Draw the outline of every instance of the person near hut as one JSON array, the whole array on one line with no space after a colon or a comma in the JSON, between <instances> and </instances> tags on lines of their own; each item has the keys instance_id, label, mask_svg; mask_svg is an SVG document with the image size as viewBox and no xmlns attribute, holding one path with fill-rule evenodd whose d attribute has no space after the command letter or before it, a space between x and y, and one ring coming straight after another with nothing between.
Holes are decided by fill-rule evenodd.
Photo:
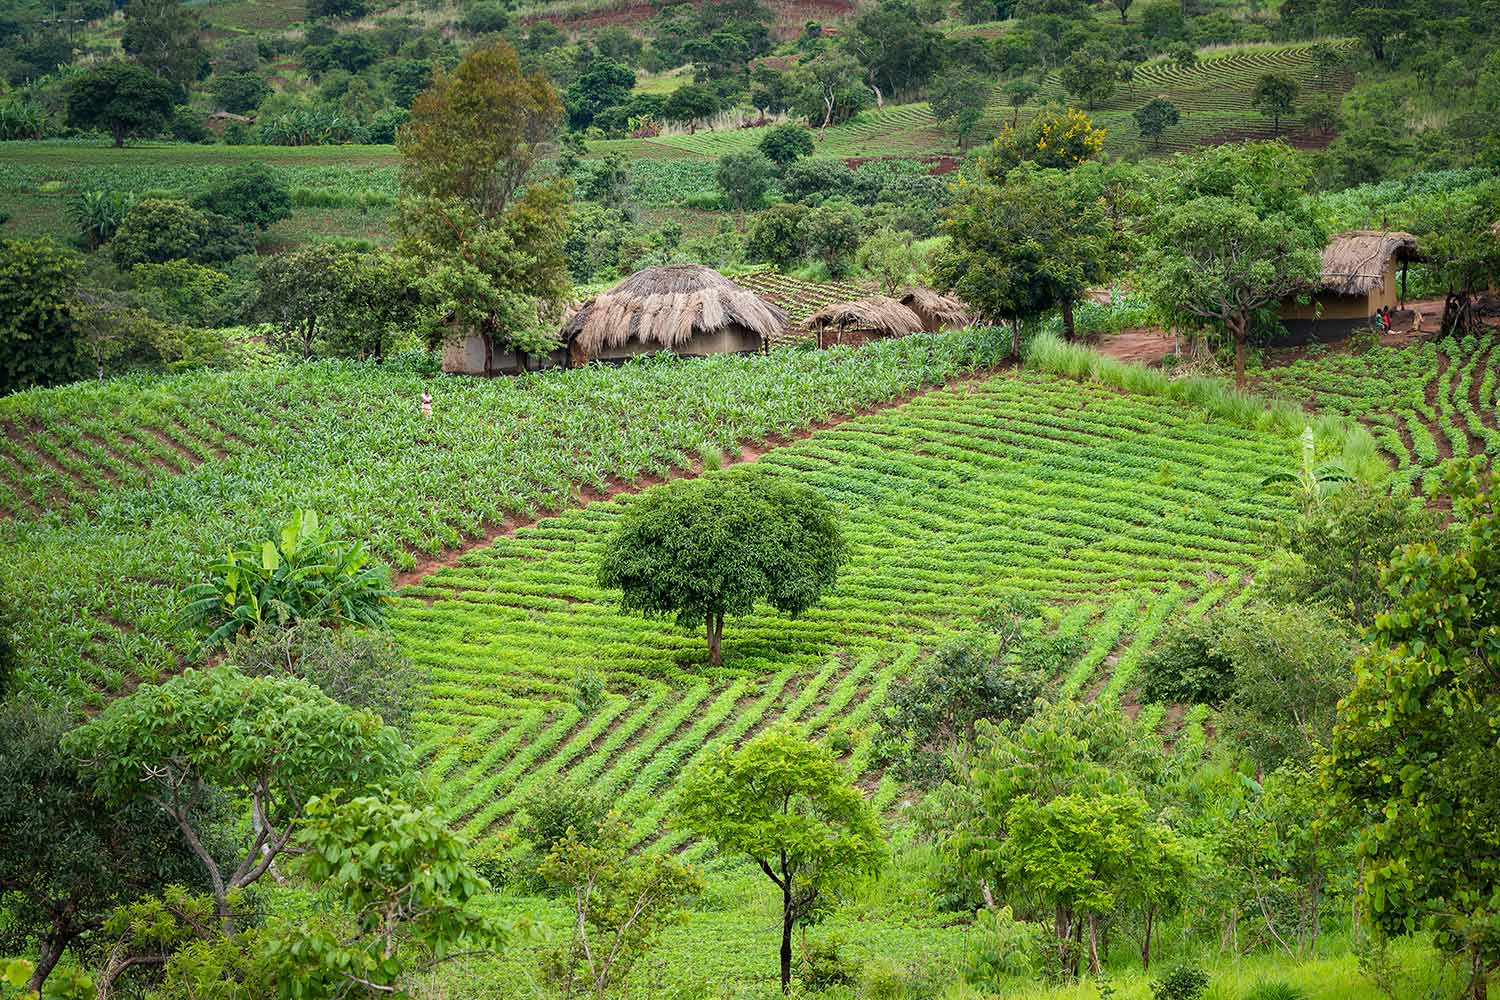
<instances>
[{"instance_id":1,"label":"person near hut","mask_svg":"<svg viewBox=\"0 0 1500 1000\"><path fill-rule=\"evenodd\" d=\"M1383 333L1389 334L1392 329L1392 316L1390 306L1382 306L1377 314L1380 327Z\"/></svg>"}]
</instances>

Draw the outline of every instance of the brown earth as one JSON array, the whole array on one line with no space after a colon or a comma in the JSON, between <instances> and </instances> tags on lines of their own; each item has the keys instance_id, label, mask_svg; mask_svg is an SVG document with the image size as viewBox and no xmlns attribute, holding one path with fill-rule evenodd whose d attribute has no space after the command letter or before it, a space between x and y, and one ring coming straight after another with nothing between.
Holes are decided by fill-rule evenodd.
<instances>
[{"instance_id":1,"label":"brown earth","mask_svg":"<svg viewBox=\"0 0 1500 1000\"><path fill-rule=\"evenodd\" d=\"M1158 365L1175 350L1176 340L1170 333L1155 327L1139 327L1124 330L1092 341L1089 345L1102 354L1124 361L1148 365Z\"/></svg>"},{"instance_id":2,"label":"brown earth","mask_svg":"<svg viewBox=\"0 0 1500 1000\"><path fill-rule=\"evenodd\" d=\"M1296 149L1314 151L1326 149L1337 135L1333 133L1305 129L1288 130L1281 131L1279 138ZM1268 129L1248 127L1227 129L1204 138L1199 144L1209 146L1250 141L1264 141L1271 138Z\"/></svg>"}]
</instances>

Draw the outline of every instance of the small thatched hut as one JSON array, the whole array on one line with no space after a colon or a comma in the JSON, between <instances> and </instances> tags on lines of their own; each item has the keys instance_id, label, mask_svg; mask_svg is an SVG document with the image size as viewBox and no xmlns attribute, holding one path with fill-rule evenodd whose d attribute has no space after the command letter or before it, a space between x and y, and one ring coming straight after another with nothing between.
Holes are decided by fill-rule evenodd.
<instances>
[{"instance_id":1,"label":"small thatched hut","mask_svg":"<svg viewBox=\"0 0 1500 1000\"><path fill-rule=\"evenodd\" d=\"M719 353L754 353L763 350L770 337L783 331L790 324L786 312L709 268L698 265L648 267L584 304L563 326L560 334L568 349L570 364L582 364L594 360L621 360L666 349L687 357Z\"/></svg>"},{"instance_id":2,"label":"small thatched hut","mask_svg":"<svg viewBox=\"0 0 1500 1000\"><path fill-rule=\"evenodd\" d=\"M1323 333L1348 331L1365 325L1383 307L1397 308L1404 303L1406 270L1409 263L1421 260L1415 236L1405 232L1364 230L1342 233L1333 237L1323 253L1321 283L1307 304L1289 298L1283 302L1280 314L1283 322L1292 333Z\"/></svg>"},{"instance_id":3,"label":"small thatched hut","mask_svg":"<svg viewBox=\"0 0 1500 1000\"><path fill-rule=\"evenodd\" d=\"M899 302L915 313L922 322L922 330L934 332L949 328L962 328L968 324L969 318L967 310L963 303L953 297L943 295L931 289L918 285L910 288L901 295Z\"/></svg>"},{"instance_id":4,"label":"small thatched hut","mask_svg":"<svg viewBox=\"0 0 1500 1000\"><path fill-rule=\"evenodd\" d=\"M923 320L914 311L895 299L883 296L873 297L829 305L807 319L807 326L817 333L819 347L824 348L838 344L857 345L876 339L910 334L924 330Z\"/></svg>"}]
</instances>

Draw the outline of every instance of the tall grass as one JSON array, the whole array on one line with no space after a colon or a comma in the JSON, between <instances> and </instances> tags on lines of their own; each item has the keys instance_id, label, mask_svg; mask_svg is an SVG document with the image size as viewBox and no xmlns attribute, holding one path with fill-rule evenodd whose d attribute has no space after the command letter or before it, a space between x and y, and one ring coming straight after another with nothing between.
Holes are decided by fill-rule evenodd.
<instances>
[{"instance_id":1,"label":"tall grass","mask_svg":"<svg viewBox=\"0 0 1500 1000\"><path fill-rule=\"evenodd\" d=\"M1336 455L1351 473L1372 484L1382 481L1389 471L1371 434L1361 424L1333 414L1311 416L1295 403L1247 392L1205 375L1171 379L1163 371L1109 357L1081 344L1067 342L1051 331L1043 331L1030 338L1023 349L1023 364L1029 368L1081 381L1095 381L1135 394L1161 397L1203 409L1212 416L1248 428L1296 439L1310 423L1319 443L1320 454Z\"/></svg>"}]
</instances>

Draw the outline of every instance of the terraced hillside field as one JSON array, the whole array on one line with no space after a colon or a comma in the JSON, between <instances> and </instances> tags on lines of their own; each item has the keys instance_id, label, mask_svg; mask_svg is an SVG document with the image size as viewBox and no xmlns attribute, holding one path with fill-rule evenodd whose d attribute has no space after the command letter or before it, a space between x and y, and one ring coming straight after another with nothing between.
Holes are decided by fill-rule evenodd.
<instances>
[{"instance_id":1,"label":"terraced hillside field","mask_svg":"<svg viewBox=\"0 0 1500 1000\"><path fill-rule=\"evenodd\" d=\"M1253 107L1252 96L1257 80L1265 73L1278 72L1297 80L1306 94L1342 92L1347 81L1321 76L1315 58L1320 44L1346 50L1355 44L1348 40L1248 45L1205 50L1196 65L1182 68L1161 58L1137 68L1133 82L1120 85L1113 96L1088 112L1098 125L1107 130L1106 151L1115 154L1149 151L1140 138L1131 114L1158 95L1172 101L1183 113L1183 121L1163 138L1161 151L1183 151L1208 141L1272 138L1274 124ZM909 156L953 151L955 139L939 127L925 101L866 111L849 123L828 128L813 155L842 157ZM601 150L618 149L636 158L715 157L752 147L764 132L759 129L731 129L637 140L616 140L591 144ZM1023 119L1051 103L1073 104L1055 71L1047 76L1035 98L1018 112ZM979 136L993 136L1016 115L997 86Z\"/></svg>"},{"instance_id":2,"label":"terraced hillside field","mask_svg":"<svg viewBox=\"0 0 1500 1000\"><path fill-rule=\"evenodd\" d=\"M194 643L177 622L173 595L223 549L300 506L313 507L400 569L504 525L573 505L581 494L692 468L704 454L800 429L1000 361L1004 337L971 332L884 342L857 350L718 357L690 365L657 359L500 380L428 377L404 366L329 362L259 370L121 379L11 395L0 404L0 606L14 611L29 641L19 652L21 681L90 700L180 667ZM434 417L423 421L416 404L425 387L435 394Z\"/></svg>"},{"instance_id":3,"label":"terraced hillside field","mask_svg":"<svg viewBox=\"0 0 1500 1000\"><path fill-rule=\"evenodd\" d=\"M681 768L722 742L740 740L776 720L791 720L816 736L840 730L852 739L851 764L880 807L892 806L900 789L869 766L869 724L884 691L945 633L965 626L987 602L1008 591L1025 591L1049 602L1057 628L1083 636L1088 652L1058 684L1066 694L1132 702L1139 660L1168 614L1185 607L1195 613L1235 596L1265 544L1267 526L1290 502L1256 490L1265 471L1288 464L1290 440L1216 421L1181 405L1030 372L1012 372L952 386L847 422L713 475L791 478L818 488L838 504L853 558L825 603L796 620L768 612L732 622L726 633L722 669L706 669L703 641L663 623L622 616L593 582L597 558L628 497L565 513L497 540L406 589L393 619L397 635L415 659L432 673L435 702L418 734L430 774L449 794L448 807L467 833L479 839L503 830L532 795L559 782L585 782L637 819L636 841L678 847L682 836L663 826L663 793ZM587 669L602 673L610 693L604 706L587 717L573 704L574 677ZM1148 721L1163 722L1165 706L1145 706Z\"/></svg>"},{"instance_id":4,"label":"terraced hillside field","mask_svg":"<svg viewBox=\"0 0 1500 1000\"><path fill-rule=\"evenodd\" d=\"M1500 459L1500 425L1495 418L1500 392L1495 353L1500 331L1489 331L1485 335L1420 342L1396 349L1378 348L1356 355L1333 355L1269 369L1260 381L1262 390L1318 409L1358 419L1371 430L1396 467L1395 480L1431 496L1437 484L1436 467L1449 458L1485 454Z\"/></svg>"},{"instance_id":5,"label":"terraced hillside field","mask_svg":"<svg viewBox=\"0 0 1500 1000\"><path fill-rule=\"evenodd\" d=\"M770 267L759 270L738 274L732 280L782 307L791 318L793 326L783 336L784 342L794 342L810 336L803 325L812 314L831 304L860 298L878 293L877 285L868 281L841 281L815 282L780 273Z\"/></svg>"}]
</instances>

